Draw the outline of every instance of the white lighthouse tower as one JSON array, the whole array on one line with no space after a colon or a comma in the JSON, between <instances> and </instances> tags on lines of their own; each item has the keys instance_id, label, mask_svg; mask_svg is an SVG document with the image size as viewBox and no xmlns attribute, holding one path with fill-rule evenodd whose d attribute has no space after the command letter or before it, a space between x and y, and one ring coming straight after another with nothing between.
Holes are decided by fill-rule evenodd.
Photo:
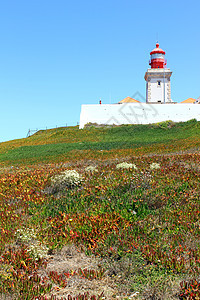
<instances>
[{"instance_id":1,"label":"white lighthouse tower","mask_svg":"<svg viewBox=\"0 0 200 300\"><path fill-rule=\"evenodd\" d=\"M150 52L151 58L149 64L151 66L151 70L149 68L145 74L146 86L146 103L172 103L171 97L171 93L170 78L172 73L169 68L166 68L165 51L164 51L160 48L159 47L159 43L157 43L155 49Z\"/></svg>"}]
</instances>

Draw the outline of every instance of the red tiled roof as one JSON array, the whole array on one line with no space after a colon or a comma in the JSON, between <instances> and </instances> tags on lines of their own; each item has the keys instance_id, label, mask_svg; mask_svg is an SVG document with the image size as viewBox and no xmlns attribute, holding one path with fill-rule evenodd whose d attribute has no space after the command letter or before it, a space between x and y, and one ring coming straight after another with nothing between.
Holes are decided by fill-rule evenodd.
<instances>
[{"instance_id":1,"label":"red tiled roof","mask_svg":"<svg viewBox=\"0 0 200 300\"><path fill-rule=\"evenodd\" d=\"M130 97L127 97L125 98L117 103L120 103L118 104L125 103L139 103L141 102L137 100Z\"/></svg>"},{"instance_id":2,"label":"red tiled roof","mask_svg":"<svg viewBox=\"0 0 200 300\"><path fill-rule=\"evenodd\" d=\"M185 100L179 103L192 103L196 102L196 99L192 98L189 98Z\"/></svg>"}]
</instances>

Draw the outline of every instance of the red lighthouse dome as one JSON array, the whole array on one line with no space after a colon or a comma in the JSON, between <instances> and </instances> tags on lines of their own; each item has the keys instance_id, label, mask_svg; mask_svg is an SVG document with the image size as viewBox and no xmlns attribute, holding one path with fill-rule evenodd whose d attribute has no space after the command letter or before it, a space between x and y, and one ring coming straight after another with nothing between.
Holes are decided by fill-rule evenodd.
<instances>
[{"instance_id":1,"label":"red lighthouse dome","mask_svg":"<svg viewBox=\"0 0 200 300\"><path fill-rule=\"evenodd\" d=\"M164 51L160 48L159 47L159 43L156 43L156 48L150 52L151 58L149 64L150 66L151 64L151 68L164 68L164 67L166 64L165 55L165 51Z\"/></svg>"}]
</instances>

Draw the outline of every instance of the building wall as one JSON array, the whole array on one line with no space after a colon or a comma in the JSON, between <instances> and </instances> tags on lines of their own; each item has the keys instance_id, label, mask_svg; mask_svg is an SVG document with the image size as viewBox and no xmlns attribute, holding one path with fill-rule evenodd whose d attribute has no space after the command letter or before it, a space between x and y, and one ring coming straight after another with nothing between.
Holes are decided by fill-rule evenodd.
<instances>
[{"instance_id":1,"label":"building wall","mask_svg":"<svg viewBox=\"0 0 200 300\"><path fill-rule=\"evenodd\" d=\"M126 103L124 104L112 104L82 105L81 109L80 120L80 124L79 129L83 128L87 123L93 123L109 125L114 124L118 125L127 124L147 124L160 122L168 120L171 120L175 122L186 121L194 118L200 121L200 104L158 104L136 103Z\"/></svg>"},{"instance_id":2,"label":"building wall","mask_svg":"<svg viewBox=\"0 0 200 300\"><path fill-rule=\"evenodd\" d=\"M157 77L159 78L151 78L151 79L147 84L148 95L147 99L148 103L153 102L163 102L161 103L167 102L171 102L171 94L170 83L170 79L161 77ZM160 82L160 85L157 83ZM165 99L164 97L165 94Z\"/></svg>"},{"instance_id":3,"label":"building wall","mask_svg":"<svg viewBox=\"0 0 200 300\"><path fill-rule=\"evenodd\" d=\"M171 97L171 91L170 78L172 74L171 70L168 68L162 68L158 69L148 69L144 77L146 81L146 102L149 103L170 103L172 102Z\"/></svg>"}]
</instances>

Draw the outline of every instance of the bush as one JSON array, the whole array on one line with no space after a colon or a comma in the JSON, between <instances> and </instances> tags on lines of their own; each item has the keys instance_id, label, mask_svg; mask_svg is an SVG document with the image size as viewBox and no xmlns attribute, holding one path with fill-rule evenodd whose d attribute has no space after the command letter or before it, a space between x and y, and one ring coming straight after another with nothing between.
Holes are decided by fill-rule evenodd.
<instances>
[{"instance_id":1,"label":"bush","mask_svg":"<svg viewBox=\"0 0 200 300\"><path fill-rule=\"evenodd\" d=\"M36 233L33 228L20 228L22 229L18 229L15 234L17 239L17 241L26 246L27 246L27 252L30 252L31 256L38 260L38 259L46 257L48 252L48 248L37 240Z\"/></svg>"},{"instance_id":2,"label":"bush","mask_svg":"<svg viewBox=\"0 0 200 300\"><path fill-rule=\"evenodd\" d=\"M55 193L62 191L67 188L72 188L79 185L81 183L82 179L82 178L77 171L73 170L67 170L65 171L59 175L57 175L51 178L51 186L45 190L45 192L54 194Z\"/></svg>"},{"instance_id":3,"label":"bush","mask_svg":"<svg viewBox=\"0 0 200 300\"><path fill-rule=\"evenodd\" d=\"M152 163L150 166L150 168L151 170L156 169L160 169L160 164L158 163Z\"/></svg>"},{"instance_id":4,"label":"bush","mask_svg":"<svg viewBox=\"0 0 200 300\"><path fill-rule=\"evenodd\" d=\"M167 129L169 128L169 129L175 126L176 124L176 123L170 120L165 121L152 124L154 125L152 126L156 128Z\"/></svg>"},{"instance_id":5,"label":"bush","mask_svg":"<svg viewBox=\"0 0 200 300\"><path fill-rule=\"evenodd\" d=\"M96 172L99 170L97 168L91 165L85 168L86 173L87 172Z\"/></svg>"},{"instance_id":6,"label":"bush","mask_svg":"<svg viewBox=\"0 0 200 300\"><path fill-rule=\"evenodd\" d=\"M137 169L136 165L131 163L123 162L124 163L120 163L116 165L116 168L119 169L133 169L137 170Z\"/></svg>"}]
</instances>

